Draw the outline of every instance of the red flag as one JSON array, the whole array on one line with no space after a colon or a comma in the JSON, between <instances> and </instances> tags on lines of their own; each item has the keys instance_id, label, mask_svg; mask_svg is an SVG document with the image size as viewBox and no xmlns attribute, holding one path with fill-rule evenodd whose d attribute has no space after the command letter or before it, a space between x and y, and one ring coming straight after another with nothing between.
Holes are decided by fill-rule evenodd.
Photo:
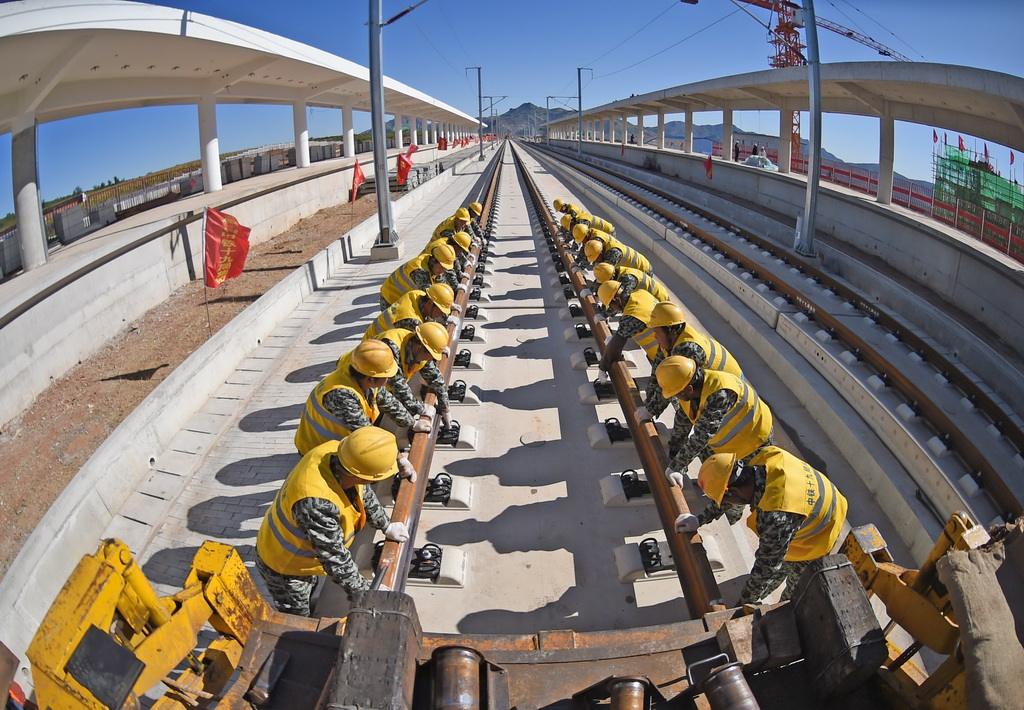
<instances>
[{"instance_id":1,"label":"red flag","mask_svg":"<svg viewBox=\"0 0 1024 710\"><path fill-rule=\"evenodd\" d=\"M443 137L438 138L437 147L438 150L447 150L447 139Z\"/></svg>"},{"instance_id":2,"label":"red flag","mask_svg":"<svg viewBox=\"0 0 1024 710\"><path fill-rule=\"evenodd\" d=\"M399 155L397 161L397 184L404 185L406 181L413 164L411 157L418 149L417 145L411 143L405 154Z\"/></svg>"},{"instance_id":3,"label":"red flag","mask_svg":"<svg viewBox=\"0 0 1024 710\"><path fill-rule=\"evenodd\" d=\"M205 225L205 282L208 287L217 288L226 280L237 277L242 273L249 248L249 240L250 228L242 226L233 216L207 207Z\"/></svg>"},{"instance_id":4,"label":"red flag","mask_svg":"<svg viewBox=\"0 0 1024 710\"><path fill-rule=\"evenodd\" d=\"M709 153L706 158L704 162L706 176L709 180L713 178L713 163L711 154Z\"/></svg>"},{"instance_id":5,"label":"red flag","mask_svg":"<svg viewBox=\"0 0 1024 710\"><path fill-rule=\"evenodd\" d=\"M962 137L958 135L958 150L962 152L966 150L966 148Z\"/></svg>"},{"instance_id":6,"label":"red flag","mask_svg":"<svg viewBox=\"0 0 1024 710\"><path fill-rule=\"evenodd\" d=\"M984 143L984 156L987 163L989 160L989 153L987 145L987 143Z\"/></svg>"},{"instance_id":7,"label":"red flag","mask_svg":"<svg viewBox=\"0 0 1024 710\"><path fill-rule=\"evenodd\" d=\"M1009 156L1010 154L1009 163L1011 165L1013 165L1015 161L1015 156L1013 151L1011 150Z\"/></svg>"},{"instance_id":8,"label":"red flag","mask_svg":"<svg viewBox=\"0 0 1024 710\"><path fill-rule=\"evenodd\" d=\"M624 158L625 143L622 143L621 145L620 152L620 156Z\"/></svg>"},{"instance_id":9,"label":"red flag","mask_svg":"<svg viewBox=\"0 0 1024 710\"><path fill-rule=\"evenodd\" d=\"M937 133L935 129L933 129L933 144L938 142L938 137Z\"/></svg>"},{"instance_id":10,"label":"red flag","mask_svg":"<svg viewBox=\"0 0 1024 710\"><path fill-rule=\"evenodd\" d=\"M357 158L354 165L352 179L352 183L350 191L350 202L354 202L357 198L359 186L365 183L366 179Z\"/></svg>"}]
</instances>

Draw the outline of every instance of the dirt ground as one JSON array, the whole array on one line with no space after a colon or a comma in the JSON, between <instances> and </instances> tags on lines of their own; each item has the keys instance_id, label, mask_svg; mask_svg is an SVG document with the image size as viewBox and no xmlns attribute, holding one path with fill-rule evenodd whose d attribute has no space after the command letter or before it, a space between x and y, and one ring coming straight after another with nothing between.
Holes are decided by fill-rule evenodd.
<instances>
[{"instance_id":1,"label":"dirt ground","mask_svg":"<svg viewBox=\"0 0 1024 710\"><path fill-rule=\"evenodd\" d=\"M376 211L373 192L358 199L354 209L347 204L326 209L300 222L277 237L251 248L243 275L215 289L204 289L201 279L178 289L165 301L128 326L95 355L79 364L37 397L33 405L0 431L0 527L6 533L0 537L0 577L6 572L25 539L71 479L111 432L175 367L234 316L337 237Z\"/></svg>"}]
</instances>

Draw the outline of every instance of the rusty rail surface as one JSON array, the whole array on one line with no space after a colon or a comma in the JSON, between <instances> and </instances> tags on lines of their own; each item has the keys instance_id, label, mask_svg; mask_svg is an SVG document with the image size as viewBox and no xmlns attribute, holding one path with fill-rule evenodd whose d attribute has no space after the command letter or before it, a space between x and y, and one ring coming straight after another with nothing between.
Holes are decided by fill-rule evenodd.
<instances>
[{"instance_id":1,"label":"rusty rail surface","mask_svg":"<svg viewBox=\"0 0 1024 710\"><path fill-rule=\"evenodd\" d=\"M822 270L774 243L678 197L611 169L597 168L551 151L544 152L615 191L635 201L719 251L767 284L809 317L818 321L829 334L844 342L855 355L869 364L914 407L923 415L945 443L955 450L980 486L986 490L1007 520L1024 513L1021 500L994 468L973 440L962 432L949 415L909 378L864 339L801 291L750 258L734 247L637 192L626 189L608 180L607 175L642 188L666 201L699 214L706 219L727 228L833 292L889 331L927 362L963 393L1020 452L1024 453L1024 433L1004 410L976 383L933 347L877 305Z\"/></svg>"},{"instance_id":2,"label":"rusty rail surface","mask_svg":"<svg viewBox=\"0 0 1024 710\"><path fill-rule=\"evenodd\" d=\"M699 534L683 534L675 531L675 519L682 513L690 512L680 489L671 486L663 474L668 463L667 454L653 421L642 421L637 416L637 409L641 404L638 390L624 362L620 358L610 368L610 377L644 469L675 564L686 602L692 618L699 618L716 607L721 595ZM612 333L603 316L598 313L595 300L580 270L574 266L558 234L558 228L532 177L513 146L512 152L529 193L534 210L542 224L545 232L555 243L564 269L569 272L570 278L599 349L603 352Z\"/></svg>"},{"instance_id":3,"label":"rusty rail surface","mask_svg":"<svg viewBox=\"0 0 1024 710\"><path fill-rule=\"evenodd\" d=\"M409 539L405 542L385 541L379 560L375 577L379 576L381 584L391 590L404 591L414 549L417 529L429 478L429 471L439 429L439 417L435 417L430 432L411 433L411 447L407 457L417 473L415 482L402 480L395 498L391 518L395 522L405 522L409 531ZM490 172L481 201L483 206L481 229L487 237L491 229L493 204L498 190L501 168L506 148L502 146L498 148L489 168ZM448 326L452 354L442 358L438 365L442 374L447 382L452 368L455 350L463 323L461 317L459 323ZM468 301L469 289L476 272L475 264L467 270L467 290L457 292L456 303L460 305L464 314ZM436 405L436 395L429 391L423 400L429 405ZM466 199L466 204L482 196L472 195ZM477 246L472 252L479 260L480 250Z\"/></svg>"}]
</instances>

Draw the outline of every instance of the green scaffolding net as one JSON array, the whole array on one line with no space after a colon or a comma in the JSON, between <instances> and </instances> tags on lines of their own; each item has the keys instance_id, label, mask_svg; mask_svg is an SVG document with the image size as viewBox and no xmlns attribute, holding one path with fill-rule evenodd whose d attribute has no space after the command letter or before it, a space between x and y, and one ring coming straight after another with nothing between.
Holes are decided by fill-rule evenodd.
<instances>
[{"instance_id":1,"label":"green scaffolding net","mask_svg":"<svg viewBox=\"0 0 1024 710\"><path fill-rule=\"evenodd\" d=\"M1020 183L1005 178L996 173L990 162L983 157L968 151L961 151L951 146L943 146L943 150L935 155L934 166L935 199L950 203L957 202L968 203L974 212L984 210L999 216L1009 222L1024 222L1024 192Z\"/></svg>"}]
</instances>

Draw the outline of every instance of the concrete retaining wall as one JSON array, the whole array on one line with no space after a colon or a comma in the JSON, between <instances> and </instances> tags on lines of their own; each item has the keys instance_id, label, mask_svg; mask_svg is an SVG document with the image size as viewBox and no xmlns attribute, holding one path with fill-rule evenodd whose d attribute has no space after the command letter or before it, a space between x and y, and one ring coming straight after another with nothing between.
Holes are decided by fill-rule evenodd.
<instances>
[{"instance_id":1,"label":"concrete retaining wall","mask_svg":"<svg viewBox=\"0 0 1024 710\"><path fill-rule=\"evenodd\" d=\"M292 272L200 346L145 398L94 453L53 504L25 543L0 584L0 638L22 661L17 679L24 687L32 688L25 651L51 602L81 557L96 550L97 543L123 504L150 471L151 464L192 415L201 408L252 349L328 278L333 266L345 262L340 241L334 241L306 264ZM451 169L395 201L396 218L416 205L441 193L453 176ZM366 253L377 235L377 218L375 214L349 232L355 253Z\"/></svg>"},{"instance_id":2,"label":"concrete retaining wall","mask_svg":"<svg viewBox=\"0 0 1024 710\"><path fill-rule=\"evenodd\" d=\"M988 327L1018 353L1024 353L1024 266L1000 255L989 247L967 235L956 237L867 199L842 193L822 182L818 200L817 230L885 260L887 264L911 280L930 290ZM803 210L806 183L800 178L716 160L710 187L795 219ZM631 146L584 142L584 153L603 158L624 161L638 167L697 183L707 183L703 156ZM552 141L552 145L575 148L573 141Z\"/></svg>"}]
</instances>

